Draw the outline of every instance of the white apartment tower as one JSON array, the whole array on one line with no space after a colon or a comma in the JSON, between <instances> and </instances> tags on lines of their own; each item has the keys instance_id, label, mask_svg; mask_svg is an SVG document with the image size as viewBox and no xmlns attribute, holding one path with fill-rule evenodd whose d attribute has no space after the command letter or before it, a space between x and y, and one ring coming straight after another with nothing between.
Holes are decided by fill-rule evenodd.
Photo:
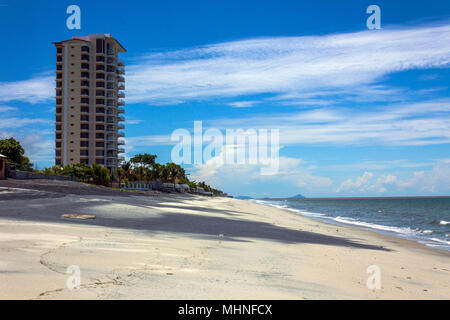
<instances>
[{"instance_id":1,"label":"white apartment tower","mask_svg":"<svg viewBox=\"0 0 450 320\"><path fill-rule=\"evenodd\" d=\"M92 34L88 36L78 36L66 41L55 42L56 51L56 126L55 165L68 165L78 163L84 163L89 164L96 163L112 169L118 166L123 159L124 132L119 130L124 130L124 105L125 73L123 61L118 58L118 54L126 51L122 45L109 34Z\"/></svg>"}]
</instances>

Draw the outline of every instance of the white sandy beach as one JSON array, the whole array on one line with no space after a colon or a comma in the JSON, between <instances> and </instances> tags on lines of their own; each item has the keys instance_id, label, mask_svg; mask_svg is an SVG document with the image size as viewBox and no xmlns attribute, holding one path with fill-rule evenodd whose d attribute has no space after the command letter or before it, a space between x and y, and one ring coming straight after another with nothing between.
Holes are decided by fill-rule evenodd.
<instances>
[{"instance_id":1,"label":"white sandy beach","mask_svg":"<svg viewBox=\"0 0 450 320\"><path fill-rule=\"evenodd\" d=\"M68 181L65 187L45 185L49 182L34 182L24 186L10 180L0 183L0 299L355 299L450 299L450 252L430 248L421 244L359 229L330 225L283 210L242 200L184 195L147 195L104 190L87 186L75 191ZM365 284L369 275L365 270L373 264L381 269L381 290L369 290ZM80 266L81 274L81 287L70 291L66 285L69 275L66 271L70 265ZM96 217L86 220L62 218L63 214L84 214Z\"/></svg>"}]
</instances>

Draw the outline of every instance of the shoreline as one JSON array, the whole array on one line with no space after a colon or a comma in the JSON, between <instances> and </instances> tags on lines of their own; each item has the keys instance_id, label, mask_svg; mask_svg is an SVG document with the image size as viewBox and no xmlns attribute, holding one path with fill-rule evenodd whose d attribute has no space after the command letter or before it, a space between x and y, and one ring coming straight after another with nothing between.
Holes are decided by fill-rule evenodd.
<instances>
[{"instance_id":1,"label":"shoreline","mask_svg":"<svg viewBox=\"0 0 450 320\"><path fill-rule=\"evenodd\" d=\"M409 239L405 237L396 236L394 232L384 231L386 232L380 231L375 230L377 229L372 229L368 227L361 227L354 225L332 221L325 221L325 219L322 219L300 214L290 210L286 208L280 208L273 206L269 204L265 204L257 203L258 204L271 207L276 208L290 214L299 215L303 218L322 223L326 225L333 226L340 226L340 227L353 229L356 231L363 231L371 233L378 236L385 237L388 239L391 238L398 240L406 241L410 245L415 246L413 245L418 245L426 250L430 250L439 252L447 254L448 252L450 258L450 250L430 246L415 240Z\"/></svg>"},{"instance_id":2,"label":"shoreline","mask_svg":"<svg viewBox=\"0 0 450 320\"><path fill-rule=\"evenodd\" d=\"M450 252L425 246L419 243L348 226L336 226L285 210L238 199L169 194L151 195L117 192L68 183L31 182L14 197L10 193L5 201L0 193L0 299L236 299L240 300L255 299L450 299ZM67 268L74 265L80 267L82 283L78 289L70 290L66 285L68 279ZM380 267L381 289L367 289L368 269L371 265ZM86 219L69 218L78 216L91 217Z\"/></svg>"},{"instance_id":3,"label":"shoreline","mask_svg":"<svg viewBox=\"0 0 450 320\"><path fill-rule=\"evenodd\" d=\"M301 213L297 208L285 206L286 208L280 206L269 202L274 201L297 200L297 199L287 199L283 200L267 199L263 200L259 199L248 199L248 201L252 201L263 205L272 206L272 207L282 209L295 214L331 225L349 227L373 232L378 234L385 235L418 243L425 245L426 247L450 252L450 245L447 243L443 243L441 239L426 238L426 237L421 238L417 235L409 236L398 231L392 231L385 228L398 229L402 227L386 225L380 225L375 223L356 220L357 223L344 222L336 220L337 217L329 216L323 213L323 217L310 215ZM392 199L390 198L344 198L349 200L356 199ZM446 197L419 197L422 198L448 198ZM338 199L321 199L309 199L312 200L335 200ZM408 198L398 198L401 199L413 199L417 197L410 197ZM352 217L342 217L344 220ZM412 230L415 231L409 227L404 227ZM433 244L427 242L433 241ZM306 199L298 199L300 200L308 200Z\"/></svg>"}]
</instances>

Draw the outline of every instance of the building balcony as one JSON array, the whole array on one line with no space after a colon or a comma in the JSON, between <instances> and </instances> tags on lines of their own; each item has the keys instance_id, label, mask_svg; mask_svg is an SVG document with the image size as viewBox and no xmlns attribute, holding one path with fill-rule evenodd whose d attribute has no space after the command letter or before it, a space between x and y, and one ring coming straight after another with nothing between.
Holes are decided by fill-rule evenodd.
<instances>
[{"instance_id":1,"label":"building balcony","mask_svg":"<svg viewBox=\"0 0 450 320\"><path fill-rule=\"evenodd\" d=\"M118 130L124 130L125 129L125 125L124 124L120 124L118 125L117 126Z\"/></svg>"},{"instance_id":2,"label":"building balcony","mask_svg":"<svg viewBox=\"0 0 450 320\"><path fill-rule=\"evenodd\" d=\"M125 90L125 85L124 84L120 84L118 87L118 90Z\"/></svg>"},{"instance_id":3,"label":"building balcony","mask_svg":"<svg viewBox=\"0 0 450 320\"><path fill-rule=\"evenodd\" d=\"M116 144L114 143L107 143L106 148L108 150L116 150L117 148Z\"/></svg>"},{"instance_id":4,"label":"building balcony","mask_svg":"<svg viewBox=\"0 0 450 320\"><path fill-rule=\"evenodd\" d=\"M119 116L117 120L120 122L124 122L125 120L126 119L122 116Z\"/></svg>"},{"instance_id":5,"label":"building balcony","mask_svg":"<svg viewBox=\"0 0 450 320\"><path fill-rule=\"evenodd\" d=\"M117 63L119 66L124 66L125 65L123 60L119 59Z\"/></svg>"},{"instance_id":6,"label":"building balcony","mask_svg":"<svg viewBox=\"0 0 450 320\"><path fill-rule=\"evenodd\" d=\"M125 153L125 149L123 148L118 148L117 152L120 153Z\"/></svg>"},{"instance_id":7,"label":"building balcony","mask_svg":"<svg viewBox=\"0 0 450 320\"><path fill-rule=\"evenodd\" d=\"M125 104L125 100L121 99L120 98L117 102L117 105L120 106L124 106Z\"/></svg>"},{"instance_id":8,"label":"building balcony","mask_svg":"<svg viewBox=\"0 0 450 320\"><path fill-rule=\"evenodd\" d=\"M118 140L117 143L119 146L124 145L125 145L125 141L123 140Z\"/></svg>"},{"instance_id":9,"label":"building balcony","mask_svg":"<svg viewBox=\"0 0 450 320\"><path fill-rule=\"evenodd\" d=\"M119 92L117 96L119 98L125 98L125 93L121 92Z\"/></svg>"},{"instance_id":10,"label":"building balcony","mask_svg":"<svg viewBox=\"0 0 450 320\"><path fill-rule=\"evenodd\" d=\"M109 56L115 56L115 51L112 49L110 49L106 51L106 54Z\"/></svg>"},{"instance_id":11,"label":"building balcony","mask_svg":"<svg viewBox=\"0 0 450 320\"><path fill-rule=\"evenodd\" d=\"M125 74L125 70L122 66L122 68L117 68L117 73L121 75L124 75Z\"/></svg>"},{"instance_id":12,"label":"building balcony","mask_svg":"<svg viewBox=\"0 0 450 320\"><path fill-rule=\"evenodd\" d=\"M117 79L118 82L125 82L125 78L122 76L118 76Z\"/></svg>"},{"instance_id":13,"label":"building balcony","mask_svg":"<svg viewBox=\"0 0 450 320\"><path fill-rule=\"evenodd\" d=\"M122 132L118 132L118 137L123 137L121 138L125 137L125 133L121 131Z\"/></svg>"},{"instance_id":14,"label":"building balcony","mask_svg":"<svg viewBox=\"0 0 450 320\"><path fill-rule=\"evenodd\" d=\"M125 113L125 109L123 108L118 108L118 112L117 110L118 114L124 114Z\"/></svg>"}]
</instances>

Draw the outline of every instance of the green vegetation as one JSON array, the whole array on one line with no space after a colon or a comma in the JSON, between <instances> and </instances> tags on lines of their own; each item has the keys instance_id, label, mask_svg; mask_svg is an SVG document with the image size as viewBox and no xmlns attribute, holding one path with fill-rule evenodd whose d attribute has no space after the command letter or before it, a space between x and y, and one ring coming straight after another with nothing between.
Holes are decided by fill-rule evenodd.
<instances>
[{"instance_id":1,"label":"green vegetation","mask_svg":"<svg viewBox=\"0 0 450 320\"><path fill-rule=\"evenodd\" d=\"M24 156L25 151L21 145L18 141L11 137L12 138L6 139L0 139L0 153L7 157L10 162L12 163L12 167L27 171L32 171L34 165L30 161L28 157Z\"/></svg>"},{"instance_id":2,"label":"green vegetation","mask_svg":"<svg viewBox=\"0 0 450 320\"><path fill-rule=\"evenodd\" d=\"M187 184L192 189L202 188L207 192L211 192L215 195L223 195L222 191L215 189L203 182L189 181L187 172L180 165L173 163L160 164L156 162L157 156L145 153L136 155L127 162L125 162L116 170L111 171L101 165L95 164L90 165L84 164L76 164L65 166L55 166L41 170L33 170L33 165L28 158L24 155L25 151L18 141L13 138L0 140L0 153L6 156L10 163L11 169L31 171L47 174L72 177L77 179L77 181L99 185L110 186L112 181L117 181L125 183L135 181L159 181L165 183Z\"/></svg>"}]
</instances>

